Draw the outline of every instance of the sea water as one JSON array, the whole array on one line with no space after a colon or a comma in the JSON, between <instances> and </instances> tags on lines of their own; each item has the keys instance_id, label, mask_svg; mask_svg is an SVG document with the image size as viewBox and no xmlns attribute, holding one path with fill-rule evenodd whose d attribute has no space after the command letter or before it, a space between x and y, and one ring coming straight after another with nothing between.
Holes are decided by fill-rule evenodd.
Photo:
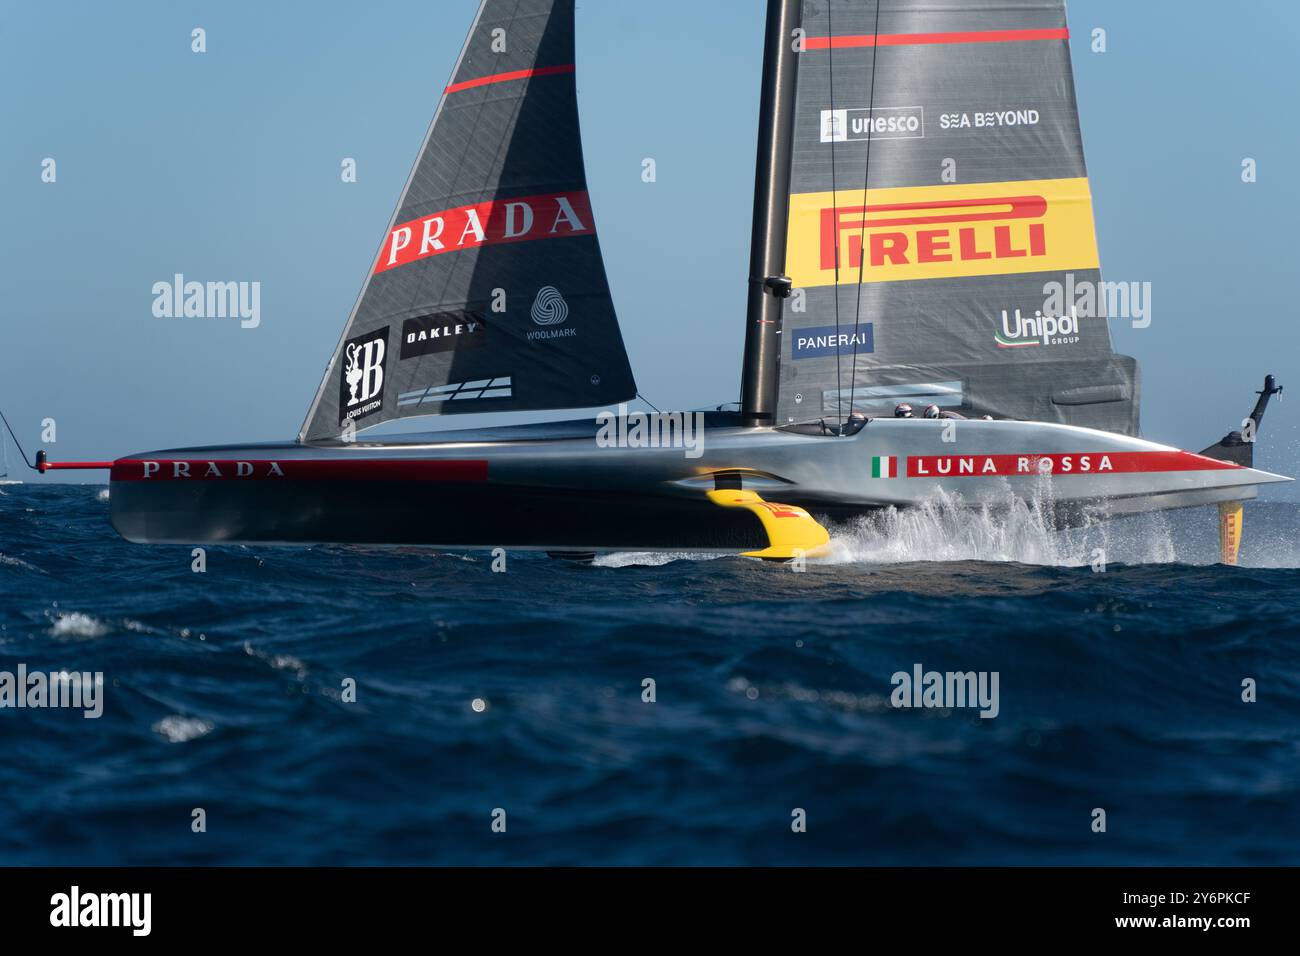
<instances>
[{"instance_id":1,"label":"sea water","mask_svg":"<svg viewBox=\"0 0 1300 956\"><path fill-rule=\"evenodd\" d=\"M0 488L0 671L102 673L102 716L60 707L0 708L0 863L21 864L851 864L1300 864L1300 506L1282 501L1247 504L1241 567L1216 566L1216 514L1200 508L1054 533L1033 505L978 514L934 506L834 527L832 554L802 570L732 556L613 554L584 565L511 551L497 572L491 552L440 553L430 549L208 547L201 565L190 547L127 545L111 529L105 488L32 484ZM961 706L895 706L895 674L996 675L996 715Z\"/></svg>"}]
</instances>

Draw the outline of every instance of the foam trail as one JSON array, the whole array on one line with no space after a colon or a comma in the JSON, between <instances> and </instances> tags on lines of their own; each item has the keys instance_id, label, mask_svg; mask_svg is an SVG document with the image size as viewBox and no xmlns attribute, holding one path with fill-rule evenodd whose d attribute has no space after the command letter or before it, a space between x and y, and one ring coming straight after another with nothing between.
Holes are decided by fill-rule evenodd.
<instances>
[{"instance_id":1,"label":"foam trail","mask_svg":"<svg viewBox=\"0 0 1300 956\"><path fill-rule=\"evenodd\" d=\"M1098 562L1133 564L1166 563L1180 560L1172 531L1164 515L1157 513L1070 529L1053 530L1051 520L1051 500L1046 495L1029 500L1011 496L995 505L972 506L956 495L940 494L919 507L901 510L892 508L832 528L831 554L826 560L835 563L883 563L985 561L1051 566L1084 566Z\"/></svg>"},{"instance_id":2,"label":"foam trail","mask_svg":"<svg viewBox=\"0 0 1300 956\"><path fill-rule=\"evenodd\" d=\"M630 566L661 566L678 560L693 561L703 561L714 560L729 555L714 553L667 552L613 552L597 556L592 563L598 567L616 568Z\"/></svg>"},{"instance_id":3,"label":"foam trail","mask_svg":"<svg viewBox=\"0 0 1300 956\"><path fill-rule=\"evenodd\" d=\"M1096 522L1085 527L1054 530L1051 523L1052 501L1049 488L1030 501L1013 495L988 506L974 505L955 494L941 494L923 505L908 509L887 509L845 523L824 522L832 534L829 555L811 561L834 564L982 561L1065 567L1166 564L1211 565L1218 563L1218 518L1214 506L1149 513ZM1262 502L1247 504L1241 566L1247 568L1292 568L1300 566L1300 534L1292 510ZM719 554L624 552L599 556L594 563L601 567L656 566L679 560L695 561L717 559Z\"/></svg>"}]
</instances>

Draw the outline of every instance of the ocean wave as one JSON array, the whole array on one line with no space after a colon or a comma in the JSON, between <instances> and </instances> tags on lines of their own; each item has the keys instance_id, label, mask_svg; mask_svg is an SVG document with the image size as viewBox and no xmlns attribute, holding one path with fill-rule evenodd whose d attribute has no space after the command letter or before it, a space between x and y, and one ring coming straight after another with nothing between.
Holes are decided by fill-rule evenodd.
<instances>
[{"instance_id":1,"label":"ocean wave","mask_svg":"<svg viewBox=\"0 0 1300 956\"><path fill-rule=\"evenodd\" d=\"M291 671L299 681L306 677L308 669L306 664L301 660L291 655L282 653L270 654L255 647L250 643L246 641L243 646L244 653L269 665L275 671Z\"/></svg>"},{"instance_id":2,"label":"ocean wave","mask_svg":"<svg viewBox=\"0 0 1300 956\"><path fill-rule=\"evenodd\" d=\"M245 803L260 811L229 815L206 843L212 864L584 863L1012 863L1293 864L1300 856L1294 823L1296 725L1300 709L1295 620L1300 604L1300 506L1267 500L1247 503L1241 568L1217 567L1217 513L1210 507L1057 532L1035 507L981 513L934 506L831 527L839 556L795 574L789 566L689 552L606 554L593 569L525 553L496 575L487 560L430 560L431 550L211 546L208 575L191 575L187 546L133 546L112 533L94 487L74 485L27 489L0 503L0 540L6 553L43 569L40 575L0 560L0 666L105 673L103 720L27 710L18 758L0 766L0 830L41 836L7 846L14 863L186 864L196 845L188 827L157 824L177 807ZM891 674L921 664L926 670L999 673L999 716L983 720L972 708L893 708ZM507 848L466 816L501 804L534 835ZM1126 817L1104 842L1088 840L1087 811L1102 795ZM808 839L775 840L791 807L809 808ZM34 787L32 766L78 768ZM1105 548L1114 573L1091 573L1092 549ZM344 677L361 685L360 701L343 702ZM1259 681L1259 704L1245 700L1247 679Z\"/></svg>"},{"instance_id":3,"label":"ocean wave","mask_svg":"<svg viewBox=\"0 0 1300 956\"><path fill-rule=\"evenodd\" d=\"M593 562L594 566L606 568L618 568L634 566L658 567L677 561L707 561L730 556L726 554L686 552L613 552L597 556Z\"/></svg>"},{"instance_id":4,"label":"ocean wave","mask_svg":"<svg viewBox=\"0 0 1300 956\"><path fill-rule=\"evenodd\" d=\"M10 556L0 553L0 565L22 568L22 569L34 571L38 573L45 573L43 570L21 559Z\"/></svg>"},{"instance_id":5,"label":"ocean wave","mask_svg":"<svg viewBox=\"0 0 1300 956\"><path fill-rule=\"evenodd\" d=\"M153 724L151 729L173 743L183 743L207 735L215 728L212 722L196 718L190 718L178 715L170 715Z\"/></svg>"},{"instance_id":6,"label":"ocean wave","mask_svg":"<svg viewBox=\"0 0 1300 956\"><path fill-rule=\"evenodd\" d=\"M892 710L888 696L875 693L856 693L839 689L818 689L789 681L776 684L757 684L742 676L735 676L727 681L726 688L731 693L743 696L752 701L775 700L797 703L818 705L851 713L886 713Z\"/></svg>"},{"instance_id":7,"label":"ocean wave","mask_svg":"<svg viewBox=\"0 0 1300 956\"><path fill-rule=\"evenodd\" d=\"M109 626L93 616L80 612L55 612L51 617L50 635L59 638L78 638L89 639L101 637L109 632Z\"/></svg>"}]
</instances>

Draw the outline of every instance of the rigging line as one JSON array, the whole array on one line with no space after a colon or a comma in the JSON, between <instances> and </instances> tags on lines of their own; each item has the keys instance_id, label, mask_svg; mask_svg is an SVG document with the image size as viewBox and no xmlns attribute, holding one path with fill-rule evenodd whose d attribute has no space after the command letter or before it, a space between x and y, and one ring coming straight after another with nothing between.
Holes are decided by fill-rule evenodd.
<instances>
[{"instance_id":1,"label":"rigging line","mask_svg":"<svg viewBox=\"0 0 1300 956\"><path fill-rule=\"evenodd\" d=\"M867 137L862 206L862 220L859 240L860 260L854 318L853 349L851 363L849 412L851 413L855 394L858 343L864 270L867 254L865 239L865 230L867 219L867 199L869 182L870 154L874 131L874 90L877 66L880 50L878 46L872 49L872 62L870 84L868 116L868 133ZM875 21L873 36L879 36L880 10L883 0L876 0Z\"/></svg>"},{"instance_id":2,"label":"rigging line","mask_svg":"<svg viewBox=\"0 0 1300 956\"><path fill-rule=\"evenodd\" d=\"M27 457L25 452L2 411L0 411L0 421L3 421L6 428L25 464L34 471L39 470Z\"/></svg>"},{"instance_id":3,"label":"rigging line","mask_svg":"<svg viewBox=\"0 0 1300 956\"><path fill-rule=\"evenodd\" d=\"M839 295L839 274L840 252L838 238L838 216L835 153L836 132L835 127L835 93L833 66L834 46L833 41L827 52L830 111L829 119L830 125L832 204L833 221L836 225L837 232L834 249L835 256L834 265L835 270L833 292L837 350L835 355L836 371L836 401L838 410L842 393L841 370L841 361L838 352L838 345L840 332ZM834 36L832 9L834 0L827 3L827 34L833 40ZM801 1L801 24L802 22L802 5Z\"/></svg>"},{"instance_id":4,"label":"rigging line","mask_svg":"<svg viewBox=\"0 0 1300 956\"><path fill-rule=\"evenodd\" d=\"M656 414L663 414L658 407L657 407L647 399L638 391L635 393L636 397L653 409Z\"/></svg>"}]
</instances>

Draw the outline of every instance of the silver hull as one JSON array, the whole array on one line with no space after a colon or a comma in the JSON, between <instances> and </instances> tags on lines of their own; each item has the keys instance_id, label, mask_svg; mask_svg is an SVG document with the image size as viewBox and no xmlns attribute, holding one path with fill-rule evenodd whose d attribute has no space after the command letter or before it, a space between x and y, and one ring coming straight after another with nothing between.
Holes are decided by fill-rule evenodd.
<instances>
[{"instance_id":1,"label":"silver hull","mask_svg":"<svg viewBox=\"0 0 1300 956\"><path fill-rule=\"evenodd\" d=\"M747 550L764 544L761 528L751 515L710 505L704 494L719 484L754 490L770 501L802 506L817 515L839 518L884 508L916 506L939 495L970 507L997 507L1018 498L1048 503L1062 523L1253 498L1259 485L1291 479L1130 437L1066 425L1002 421L872 420L854 436L834 436L779 429L709 426L695 450L658 447L600 447L591 421L332 444L267 444L170 450L119 459L112 468L111 513L115 528L130 541L156 543L354 543L563 550L664 549Z\"/></svg>"}]
</instances>

